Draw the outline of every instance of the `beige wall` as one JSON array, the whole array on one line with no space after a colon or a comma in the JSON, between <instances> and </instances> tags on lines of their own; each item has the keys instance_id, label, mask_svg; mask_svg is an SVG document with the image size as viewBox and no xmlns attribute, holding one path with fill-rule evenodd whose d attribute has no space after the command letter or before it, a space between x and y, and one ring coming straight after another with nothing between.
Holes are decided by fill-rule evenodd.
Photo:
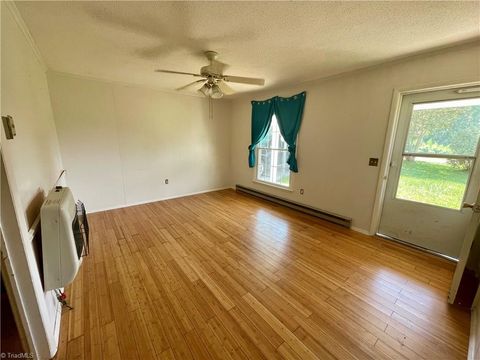
<instances>
[{"instance_id":1,"label":"beige wall","mask_svg":"<svg viewBox=\"0 0 480 360\"><path fill-rule=\"evenodd\" d=\"M58 332L59 318L56 312L58 304L52 292L44 293L32 244L32 234L29 230L38 214L44 198L55 182L62 167L55 126L52 113L45 69L37 57L28 37L21 26L22 22L10 6L2 2L1 7L1 67L2 71L1 92L1 114L13 116L16 126L17 136L12 140L6 140L4 130L0 128L3 160L5 165L5 171L10 189L6 188L5 178L2 188L2 209L8 209L6 200L9 190L11 194L12 210L15 214L17 220L5 218L14 214L2 211L2 229L14 276L21 298L20 307L24 309L27 321L32 332L31 343L32 349L40 359L50 358L56 352ZM6 224L15 224L7 229Z\"/></svg>"},{"instance_id":2,"label":"beige wall","mask_svg":"<svg viewBox=\"0 0 480 360\"><path fill-rule=\"evenodd\" d=\"M246 96L234 100L232 105L231 150L231 168L234 183L254 188L322 209L353 218L353 227L359 230L369 232L380 167L368 167L368 157L381 158L383 150L394 88L408 88L449 83L457 83L480 80L480 45L472 46L462 47L427 56L423 56L333 78ZM252 182L254 174L247 164L247 149L250 139L251 99L262 100L276 95L289 96L304 90L308 91L303 121L298 140L298 155L299 173L293 175L293 193ZM300 188L306 189L303 196L298 193Z\"/></svg>"},{"instance_id":3,"label":"beige wall","mask_svg":"<svg viewBox=\"0 0 480 360\"><path fill-rule=\"evenodd\" d=\"M209 118L209 102L205 98L169 93L143 88L80 78L52 72L48 76L56 125L68 181L76 196L84 201L88 210L93 211L151 201L230 186L229 171L229 141L230 127L229 117L230 105L228 101L214 103L213 118ZM168 178L169 184L163 182Z\"/></svg>"}]
</instances>

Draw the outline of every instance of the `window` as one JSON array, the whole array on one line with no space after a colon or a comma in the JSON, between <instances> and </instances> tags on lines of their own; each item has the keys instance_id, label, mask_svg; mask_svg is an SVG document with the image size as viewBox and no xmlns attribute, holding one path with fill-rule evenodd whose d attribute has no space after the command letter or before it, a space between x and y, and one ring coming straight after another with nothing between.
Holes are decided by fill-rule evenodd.
<instances>
[{"instance_id":1,"label":"window","mask_svg":"<svg viewBox=\"0 0 480 360\"><path fill-rule=\"evenodd\" d=\"M396 198L453 209L460 209L465 195L470 175L474 165L480 133L480 98L467 99L433 102L414 104L405 146L403 154L403 160L396 194Z\"/></svg>"},{"instance_id":2,"label":"window","mask_svg":"<svg viewBox=\"0 0 480 360\"><path fill-rule=\"evenodd\" d=\"M290 171L287 162L289 156L288 147L281 134L275 115L273 115L270 128L266 136L257 146L257 160L256 179L259 181L273 184L282 187L289 188L290 184Z\"/></svg>"}]
</instances>

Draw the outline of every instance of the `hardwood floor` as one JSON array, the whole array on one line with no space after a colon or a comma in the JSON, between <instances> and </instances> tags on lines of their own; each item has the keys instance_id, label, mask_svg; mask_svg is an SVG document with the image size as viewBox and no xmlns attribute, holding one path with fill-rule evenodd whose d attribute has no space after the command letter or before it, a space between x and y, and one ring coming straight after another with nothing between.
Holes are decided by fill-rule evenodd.
<instances>
[{"instance_id":1,"label":"hardwood floor","mask_svg":"<svg viewBox=\"0 0 480 360\"><path fill-rule=\"evenodd\" d=\"M469 313L447 305L446 300L454 266L446 261L378 238L370 237L252 197L226 190L93 214L89 216L91 227L91 254L86 258L75 281L67 290L74 309L63 313L58 359L244 359L248 358L331 359L465 359L468 353Z\"/></svg>"}]
</instances>

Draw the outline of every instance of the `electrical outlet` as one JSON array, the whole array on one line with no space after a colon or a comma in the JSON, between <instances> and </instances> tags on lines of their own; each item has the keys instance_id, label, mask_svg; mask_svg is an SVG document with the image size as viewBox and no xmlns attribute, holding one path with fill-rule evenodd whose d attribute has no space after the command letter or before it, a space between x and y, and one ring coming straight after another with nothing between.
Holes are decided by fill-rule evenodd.
<instances>
[{"instance_id":1,"label":"electrical outlet","mask_svg":"<svg viewBox=\"0 0 480 360\"><path fill-rule=\"evenodd\" d=\"M300 191L300 195L303 195L304 193L304 189L302 189L304 188L300 189L299 193Z\"/></svg>"},{"instance_id":2,"label":"electrical outlet","mask_svg":"<svg viewBox=\"0 0 480 360\"><path fill-rule=\"evenodd\" d=\"M168 184L169 182L169 180L167 179L165 179L165 184Z\"/></svg>"},{"instance_id":3,"label":"electrical outlet","mask_svg":"<svg viewBox=\"0 0 480 360\"><path fill-rule=\"evenodd\" d=\"M377 158L369 158L369 166L376 166L374 167L378 166L378 163L379 159Z\"/></svg>"}]
</instances>

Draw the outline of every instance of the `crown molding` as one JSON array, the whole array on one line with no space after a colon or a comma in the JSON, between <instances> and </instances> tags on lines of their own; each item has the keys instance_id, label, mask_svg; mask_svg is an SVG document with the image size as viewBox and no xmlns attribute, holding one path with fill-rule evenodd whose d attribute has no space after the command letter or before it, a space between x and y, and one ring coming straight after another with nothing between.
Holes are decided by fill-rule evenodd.
<instances>
[{"instance_id":1,"label":"crown molding","mask_svg":"<svg viewBox=\"0 0 480 360\"><path fill-rule=\"evenodd\" d=\"M11 15L22 32L31 48L38 62L42 68L45 73L48 69L48 68L42 57L41 53L34 40L30 32L17 7L16 6L14 1L1 1L5 4Z\"/></svg>"},{"instance_id":2,"label":"crown molding","mask_svg":"<svg viewBox=\"0 0 480 360\"><path fill-rule=\"evenodd\" d=\"M124 87L135 88L173 95L207 99L209 99L202 94L181 92L175 90L171 90L160 87L138 83L132 83L119 80L114 80L106 78L99 77L72 73L59 71L48 69L47 73L52 75L57 76L65 77L74 79L91 81L95 82L99 82L104 84L120 86ZM215 101L228 100L223 98Z\"/></svg>"},{"instance_id":3,"label":"crown molding","mask_svg":"<svg viewBox=\"0 0 480 360\"><path fill-rule=\"evenodd\" d=\"M229 99L236 100L245 97L260 96L258 97L265 96L269 97L272 92L279 92L292 89L297 89L292 91L304 91L299 89L339 78L342 78L362 73L366 73L370 71L393 66L397 64L406 63L413 60L431 57L447 53L480 46L480 37L476 36L476 37L455 43L423 50L413 53L407 54L383 61L362 67L349 69L336 73L293 83L285 83L276 85L266 88L239 93L232 95Z\"/></svg>"}]
</instances>

